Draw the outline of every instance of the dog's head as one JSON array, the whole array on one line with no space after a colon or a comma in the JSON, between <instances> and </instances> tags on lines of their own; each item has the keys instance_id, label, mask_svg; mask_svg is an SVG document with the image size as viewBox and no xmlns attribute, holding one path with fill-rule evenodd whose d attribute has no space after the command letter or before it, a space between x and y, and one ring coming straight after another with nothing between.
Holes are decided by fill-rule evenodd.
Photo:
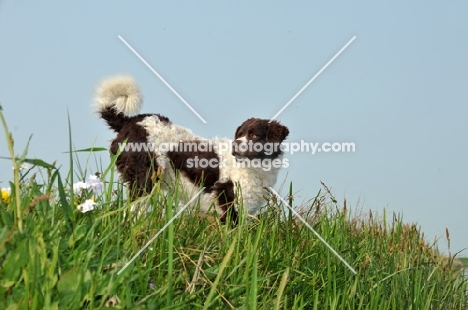
<instances>
[{"instance_id":1,"label":"dog's head","mask_svg":"<svg viewBox=\"0 0 468 310\"><path fill-rule=\"evenodd\" d=\"M257 159L276 158L282 154L281 144L287 137L289 133L288 128L280 124L279 122L256 118L250 118L243 123L237 128L232 146L232 153L237 159L241 159L245 158L250 159Z\"/></svg>"}]
</instances>

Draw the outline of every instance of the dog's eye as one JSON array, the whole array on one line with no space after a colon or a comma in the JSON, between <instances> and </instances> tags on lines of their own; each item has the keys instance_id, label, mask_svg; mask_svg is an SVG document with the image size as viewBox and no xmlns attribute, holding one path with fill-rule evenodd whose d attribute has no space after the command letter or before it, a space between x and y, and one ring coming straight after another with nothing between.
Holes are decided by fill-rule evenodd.
<instances>
[{"instance_id":1,"label":"dog's eye","mask_svg":"<svg viewBox=\"0 0 468 310\"><path fill-rule=\"evenodd\" d=\"M252 133L251 135L250 133L250 138L253 139L257 139L258 137L258 136Z\"/></svg>"}]
</instances>

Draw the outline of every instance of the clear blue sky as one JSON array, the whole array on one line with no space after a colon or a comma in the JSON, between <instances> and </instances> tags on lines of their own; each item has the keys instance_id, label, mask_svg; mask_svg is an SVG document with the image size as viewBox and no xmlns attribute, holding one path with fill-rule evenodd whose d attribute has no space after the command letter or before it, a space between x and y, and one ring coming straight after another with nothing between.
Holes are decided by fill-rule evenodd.
<instances>
[{"instance_id":1,"label":"clear blue sky","mask_svg":"<svg viewBox=\"0 0 468 310\"><path fill-rule=\"evenodd\" d=\"M270 118L355 35L355 41L278 117L291 131L288 141L329 142L356 142L356 153L288 155L290 167L282 172L281 179L294 184L297 204L316 195L322 179L341 201L345 196L352 208L377 211L401 212L407 222L417 222L422 226L429 241L441 236L439 248L446 252L445 227L450 229L453 253L468 246L467 232L468 212L468 168L466 162L468 147L468 2L404 1L379 2L359 1L324 2L320 1L143 1L136 2L110 1L53 2L5 0L0 2L0 100L20 153L31 135L30 155L51 162L55 160L67 170L68 140L67 109L71 119L74 147L107 146L113 135L90 110L95 85L104 77L122 73L132 74L140 83L145 97L144 112L158 112L204 137L223 136L231 137L239 124L251 116ZM120 34L208 121L204 125L118 38ZM3 159L0 163L0 186L11 180L11 164ZM3 133L0 138L0 156L8 156ZM101 153L102 161L107 162L107 154Z\"/></svg>"}]
</instances>

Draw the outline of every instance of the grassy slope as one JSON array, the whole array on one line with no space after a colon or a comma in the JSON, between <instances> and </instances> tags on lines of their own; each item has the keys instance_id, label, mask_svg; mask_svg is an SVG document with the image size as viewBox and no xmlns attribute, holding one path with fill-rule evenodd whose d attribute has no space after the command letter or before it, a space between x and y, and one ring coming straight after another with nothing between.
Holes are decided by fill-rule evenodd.
<instances>
[{"instance_id":1,"label":"grassy slope","mask_svg":"<svg viewBox=\"0 0 468 310\"><path fill-rule=\"evenodd\" d=\"M134 307L160 309L170 305L174 309L198 308L295 309L331 308L348 309L422 309L431 305L438 309L460 309L466 302L466 282L449 261L441 259L421 238L421 233L415 225L406 225L395 215L388 225L372 218L350 219L345 211L336 209L335 204L317 199L309 210L308 221L359 273L354 275L300 222L292 218L281 220L276 202L271 200L268 211L258 219L245 219L235 228L221 225L213 219L200 217L194 214L184 213L157 238L144 253L118 276L117 271L168 221L162 210L178 204L177 193L155 193L150 202L153 210L134 220L127 216L129 207L122 198L122 189L108 198L102 197L101 208L84 214L72 210L73 206L63 207L65 202L55 198L53 186L50 193L43 193L47 186L29 180L22 185L23 233L19 232L14 220L15 203L3 204L0 210L1 232L0 309L16 303L22 308L29 304L33 308L46 308L58 305L62 308L93 308L101 306L113 296L119 298L118 308Z\"/></svg>"},{"instance_id":2,"label":"grassy slope","mask_svg":"<svg viewBox=\"0 0 468 310\"><path fill-rule=\"evenodd\" d=\"M394 215L383 221L371 216L353 218L326 195L321 195L308 206L302 206L309 224L358 271L356 276L323 245L307 227L295 218L281 219L278 202L274 199L269 199L267 211L258 219L242 218L239 226L220 225L215 218L201 217L185 211L127 268L118 274L121 269L172 217L179 202L177 188L165 194L156 189L148 203L153 209L149 212L142 212L140 217L131 217L129 210L131 206L123 199L124 189L113 180L112 168L102 175L107 182L103 194L95 199L99 206L96 210L83 214L77 211L74 202L85 198L72 196L70 175L64 180L54 168L39 161L31 162L43 167L44 181L30 174L19 174L8 202L0 202L0 308L21 309L94 309L113 304L118 309L412 309L464 309L467 304L467 283L460 271L425 243L417 226L404 224L400 217ZM19 188L18 197L15 188Z\"/></svg>"}]
</instances>

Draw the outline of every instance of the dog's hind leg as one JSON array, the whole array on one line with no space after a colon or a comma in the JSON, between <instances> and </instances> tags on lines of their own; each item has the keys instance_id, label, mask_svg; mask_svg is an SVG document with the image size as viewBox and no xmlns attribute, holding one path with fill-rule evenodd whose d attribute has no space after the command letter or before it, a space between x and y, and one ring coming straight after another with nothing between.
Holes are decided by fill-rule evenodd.
<instances>
[{"instance_id":1,"label":"dog's hind leg","mask_svg":"<svg viewBox=\"0 0 468 310\"><path fill-rule=\"evenodd\" d=\"M153 187L159 178L158 174L158 163L154 160L152 155L145 152L122 152L116 162L116 166L123 179L128 185L130 189L130 196L132 200L146 195L151 193Z\"/></svg>"},{"instance_id":2,"label":"dog's hind leg","mask_svg":"<svg viewBox=\"0 0 468 310\"><path fill-rule=\"evenodd\" d=\"M234 186L233 181L229 180L225 182L217 181L210 189L210 191L214 191L216 193L217 201L217 206L222 212L220 219L221 223L225 224L229 216L231 222L236 226L238 222L238 213L235 208L234 203L235 198L234 193Z\"/></svg>"}]
</instances>

